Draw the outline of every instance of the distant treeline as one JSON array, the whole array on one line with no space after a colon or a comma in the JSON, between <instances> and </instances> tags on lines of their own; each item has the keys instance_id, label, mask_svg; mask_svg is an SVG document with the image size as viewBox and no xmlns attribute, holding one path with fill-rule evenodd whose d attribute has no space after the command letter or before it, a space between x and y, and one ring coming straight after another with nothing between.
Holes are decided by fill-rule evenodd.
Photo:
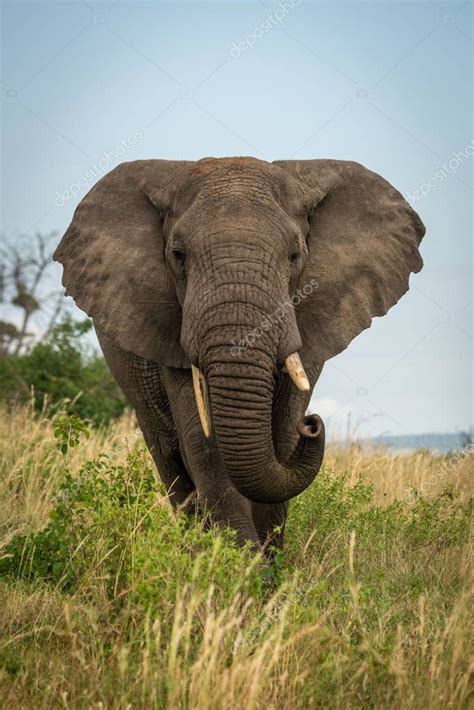
<instances>
[{"instance_id":1,"label":"distant treeline","mask_svg":"<svg viewBox=\"0 0 474 710\"><path fill-rule=\"evenodd\" d=\"M385 435L373 438L369 442L370 445L377 446L381 446L398 450L410 450L427 449L445 453L456 450L462 450L473 444L474 437L472 430L467 432L447 433L430 433L415 435Z\"/></svg>"}]
</instances>

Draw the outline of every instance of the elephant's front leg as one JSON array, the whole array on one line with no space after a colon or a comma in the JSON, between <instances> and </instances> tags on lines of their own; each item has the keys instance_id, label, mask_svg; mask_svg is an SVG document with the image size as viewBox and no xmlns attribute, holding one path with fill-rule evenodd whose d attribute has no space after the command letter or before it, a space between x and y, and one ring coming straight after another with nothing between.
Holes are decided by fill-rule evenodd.
<instances>
[{"instance_id":1,"label":"elephant's front leg","mask_svg":"<svg viewBox=\"0 0 474 710\"><path fill-rule=\"evenodd\" d=\"M273 504L251 502L252 514L254 522L260 541L266 552L267 556L271 556L271 552L270 548L275 547L281 549L283 545L284 530L285 528L289 505L289 500L281 503Z\"/></svg>"},{"instance_id":2,"label":"elephant's front leg","mask_svg":"<svg viewBox=\"0 0 474 710\"><path fill-rule=\"evenodd\" d=\"M213 521L236 530L238 543L242 545L250 541L256 550L261 550L260 539L254 523L250 501L239 493L232 484L224 469L216 443L213 437L206 438L203 433L195 400L193 384L190 370L163 368L163 379L179 436L181 453L189 475L196 488L200 508L210 513Z\"/></svg>"},{"instance_id":3,"label":"elephant's front leg","mask_svg":"<svg viewBox=\"0 0 474 710\"><path fill-rule=\"evenodd\" d=\"M166 487L171 504L184 510L191 515L195 512L195 489L184 465L179 448L179 444L166 392L162 380L160 366L153 362L148 361L120 348L109 336L96 327L97 334L104 356L113 375L129 401L135 409L138 421L146 443L155 463L160 478Z\"/></svg>"}]
</instances>

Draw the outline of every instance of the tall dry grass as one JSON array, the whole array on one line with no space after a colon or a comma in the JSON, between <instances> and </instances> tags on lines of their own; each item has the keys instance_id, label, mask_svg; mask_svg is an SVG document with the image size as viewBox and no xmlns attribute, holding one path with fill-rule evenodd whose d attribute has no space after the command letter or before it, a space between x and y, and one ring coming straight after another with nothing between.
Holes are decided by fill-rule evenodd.
<instances>
[{"instance_id":1,"label":"tall dry grass","mask_svg":"<svg viewBox=\"0 0 474 710\"><path fill-rule=\"evenodd\" d=\"M35 415L32 405L0 409L0 545L5 536L37 527L45 522L51 503L52 495L61 477L64 461L57 447L53 432L54 419ZM68 464L73 471L77 471L84 461L98 456L102 451L106 451L113 462L124 462L128 453L141 437L133 415L124 415L106 429L93 430L91 437L83 440L79 449L72 448L69 453Z\"/></svg>"},{"instance_id":2,"label":"tall dry grass","mask_svg":"<svg viewBox=\"0 0 474 710\"><path fill-rule=\"evenodd\" d=\"M411 500L411 492L414 488L427 497L435 497L448 485L452 485L462 497L469 498L473 495L473 468L472 457L461 452L453 452L447 455L437 455L429 450L421 449L406 453L388 450L382 447L371 449L362 446L356 441L351 444L339 445L330 443L326 451L325 460L326 465L335 470L348 472L348 482L352 485L361 477L373 486L376 501L380 504L385 504L402 499Z\"/></svg>"},{"instance_id":3,"label":"tall dry grass","mask_svg":"<svg viewBox=\"0 0 474 710\"><path fill-rule=\"evenodd\" d=\"M314 485L294 503L288 526L286 557L276 565L275 584L249 588L244 579L261 573L249 553L229 550L230 541L216 533L206 548L200 548L204 532L198 521L182 528L179 520L160 509L157 522L165 532L124 528L123 546L129 548L131 576L112 593L105 592L104 570L93 556L81 558L87 574L66 590L46 579L5 575L0 580L0 704L13 708L236 708L468 708L472 702L472 563L467 500L471 493L472 457L440 457L424 451L402 456L385 451L366 453L356 445L341 450L330 446L325 464L336 472L324 471ZM52 422L25 409L0 413L0 511L1 551L16 536L47 525L58 485L63 478L65 459L56 447ZM74 477L84 471L84 461L97 458L104 450L110 457L109 465L126 464L127 454L141 440L132 417L119 420L108 431L95 431L67 454L67 464ZM100 551L105 550L114 510L101 529ZM135 516L140 502L134 501L133 508L121 507L116 514ZM422 503L410 491L426 484ZM145 454L142 470L150 463ZM360 479L373 485L372 491Z\"/></svg>"}]
</instances>

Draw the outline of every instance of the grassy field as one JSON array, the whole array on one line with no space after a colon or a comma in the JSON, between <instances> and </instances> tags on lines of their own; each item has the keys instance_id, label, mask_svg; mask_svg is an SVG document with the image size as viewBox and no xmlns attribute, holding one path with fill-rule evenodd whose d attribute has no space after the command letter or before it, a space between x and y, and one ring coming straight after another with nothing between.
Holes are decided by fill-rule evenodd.
<instances>
[{"instance_id":1,"label":"grassy field","mask_svg":"<svg viewBox=\"0 0 474 710\"><path fill-rule=\"evenodd\" d=\"M245 550L236 549L231 531L204 530L201 522L173 513L160 487L155 484L151 463L132 418L122 418L106 432L81 432L81 424L59 416L53 421L36 417L26 408L0 416L0 706L7 708L266 708L464 708L473 707L471 507L473 456L463 455L438 456L422 451L403 456L380 450L367 455L357 446L329 449L324 469L310 489L292 503L284 556L277 555L274 565L266 570Z\"/></svg>"}]
</instances>

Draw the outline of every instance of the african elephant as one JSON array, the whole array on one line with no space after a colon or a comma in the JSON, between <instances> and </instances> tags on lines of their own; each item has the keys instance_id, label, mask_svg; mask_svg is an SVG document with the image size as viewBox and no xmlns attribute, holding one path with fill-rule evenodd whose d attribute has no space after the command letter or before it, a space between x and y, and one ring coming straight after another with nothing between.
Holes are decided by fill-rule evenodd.
<instances>
[{"instance_id":1,"label":"african elephant","mask_svg":"<svg viewBox=\"0 0 474 710\"><path fill-rule=\"evenodd\" d=\"M422 267L418 247L425 230L420 218L397 191L381 177L355 162L322 159L267 162L245 156L194 161L143 160L122 164L103 177L82 200L53 258L64 265L63 283L80 308L92 318L108 366L136 411L141 429L173 504L189 511L207 508L216 522L234 527L240 544L248 541L261 550L276 529L274 543L281 546L289 499L302 492L315 478L324 456L324 424L317 415L305 415L312 391L326 360L341 352L360 331L370 326L372 316L383 316L408 288L409 275Z\"/></svg>"}]
</instances>

